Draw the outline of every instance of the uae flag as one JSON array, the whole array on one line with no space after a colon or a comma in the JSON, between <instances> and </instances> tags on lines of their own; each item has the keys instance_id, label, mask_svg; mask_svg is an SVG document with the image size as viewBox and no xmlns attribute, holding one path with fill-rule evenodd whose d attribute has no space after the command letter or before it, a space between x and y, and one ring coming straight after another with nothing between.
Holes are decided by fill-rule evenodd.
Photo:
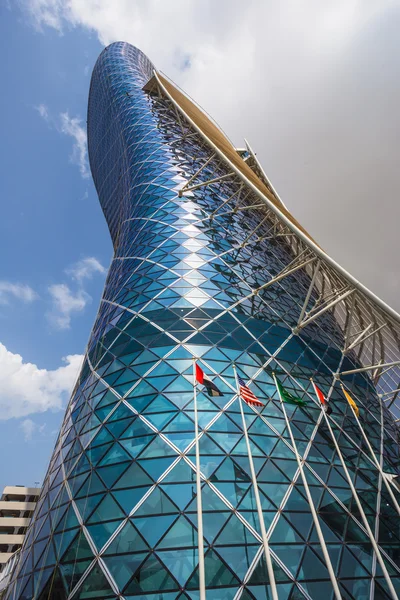
<instances>
[{"instance_id":1,"label":"uae flag","mask_svg":"<svg viewBox=\"0 0 400 600\"><path fill-rule=\"evenodd\" d=\"M313 380L311 380L316 394L326 414L330 414L333 412L331 407L328 403L321 389L315 384Z\"/></svg>"},{"instance_id":2,"label":"uae flag","mask_svg":"<svg viewBox=\"0 0 400 600\"><path fill-rule=\"evenodd\" d=\"M205 386L207 394L211 397L219 396L223 396L223 394L211 380L196 363L195 365L196 379L197 382Z\"/></svg>"}]
</instances>

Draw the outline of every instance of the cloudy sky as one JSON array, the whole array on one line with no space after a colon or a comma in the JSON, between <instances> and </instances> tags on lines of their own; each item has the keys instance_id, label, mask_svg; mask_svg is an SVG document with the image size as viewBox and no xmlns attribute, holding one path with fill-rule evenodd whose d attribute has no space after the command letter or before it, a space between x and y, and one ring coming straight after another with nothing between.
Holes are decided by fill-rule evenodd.
<instances>
[{"instance_id":1,"label":"cloudy sky","mask_svg":"<svg viewBox=\"0 0 400 600\"><path fill-rule=\"evenodd\" d=\"M246 136L286 205L326 251L394 308L400 310L397 236L400 208L397 198L400 180L398 161L400 133L400 43L399 32L400 4L398 0L280 0L112 0L9 0L0 5L1 61L0 218L0 456L11 456L0 464L0 488L6 484L31 484L42 479L70 390L74 382L97 309L112 248L89 173L86 146L86 109L91 70L102 46L123 39L141 48L158 67L178 83L214 117L237 146Z\"/></svg>"}]
</instances>

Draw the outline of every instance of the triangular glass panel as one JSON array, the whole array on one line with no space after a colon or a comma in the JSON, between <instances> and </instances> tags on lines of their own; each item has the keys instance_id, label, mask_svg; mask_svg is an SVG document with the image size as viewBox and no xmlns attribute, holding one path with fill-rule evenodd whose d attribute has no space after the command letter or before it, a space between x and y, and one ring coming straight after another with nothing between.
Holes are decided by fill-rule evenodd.
<instances>
[{"instance_id":1,"label":"triangular glass panel","mask_svg":"<svg viewBox=\"0 0 400 600\"><path fill-rule=\"evenodd\" d=\"M239 580L221 559L217 553L213 550L209 550L205 556L205 564L206 588L218 587L221 594L221 588L228 586L237 587L239 584ZM196 570L190 579L187 584L187 589L191 590L199 588L199 581L198 568Z\"/></svg>"},{"instance_id":2,"label":"triangular glass panel","mask_svg":"<svg viewBox=\"0 0 400 600\"><path fill-rule=\"evenodd\" d=\"M122 519L124 515L120 508L113 498L110 493L108 493L89 518L88 523L93 524L113 519Z\"/></svg>"},{"instance_id":3,"label":"triangular glass panel","mask_svg":"<svg viewBox=\"0 0 400 600\"><path fill-rule=\"evenodd\" d=\"M113 492L113 496L117 501L122 508L124 512L127 516L131 513L133 509L142 499L150 488L149 489L149 485L144 487L140 487L121 490L116 490Z\"/></svg>"},{"instance_id":4,"label":"triangular glass panel","mask_svg":"<svg viewBox=\"0 0 400 600\"><path fill-rule=\"evenodd\" d=\"M161 489L157 486L142 504L135 514L137 516L143 516L157 514L157 515L166 514L177 513L179 512L175 505L171 501Z\"/></svg>"},{"instance_id":5,"label":"triangular glass panel","mask_svg":"<svg viewBox=\"0 0 400 600\"><path fill-rule=\"evenodd\" d=\"M120 439L119 442L129 454L129 457L136 458L144 448L149 445L151 441L155 439L156 436L154 435L147 435L126 439Z\"/></svg>"},{"instance_id":6,"label":"triangular glass panel","mask_svg":"<svg viewBox=\"0 0 400 600\"><path fill-rule=\"evenodd\" d=\"M87 525L86 527L92 541L95 545L99 552L101 548L102 548L109 539L121 522L120 520L114 520L110 521L102 522L92 525Z\"/></svg>"},{"instance_id":7,"label":"triangular glass panel","mask_svg":"<svg viewBox=\"0 0 400 600\"><path fill-rule=\"evenodd\" d=\"M131 462L121 462L123 463L102 467L98 467L97 472L98 474L104 482L108 489L113 488L117 480L121 475L125 471L126 471L130 463Z\"/></svg>"},{"instance_id":8,"label":"triangular glass panel","mask_svg":"<svg viewBox=\"0 0 400 600\"><path fill-rule=\"evenodd\" d=\"M48 600L48 598L54 598L58 600L67 600L67 596L63 582L62 578L58 569L54 569L52 576L48 580L47 584L42 591L37 600ZM28 600L29 596L25 598ZM18 595L15 596L18 597Z\"/></svg>"},{"instance_id":9,"label":"triangular glass panel","mask_svg":"<svg viewBox=\"0 0 400 600\"><path fill-rule=\"evenodd\" d=\"M192 549L184 549L163 551L159 550L157 553L158 557L166 567L172 574L182 588L184 587L186 582L197 566L198 562L198 552L196 548Z\"/></svg>"},{"instance_id":10,"label":"triangular glass panel","mask_svg":"<svg viewBox=\"0 0 400 600\"><path fill-rule=\"evenodd\" d=\"M152 458L169 456L173 455L176 456L176 452L164 441L161 438L157 436L150 444L141 454L140 457L141 459L146 458Z\"/></svg>"},{"instance_id":11,"label":"triangular glass panel","mask_svg":"<svg viewBox=\"0 0 400 600\"><path fill-rule=\"evenodd\" d=\"M250 544L259 544L259 542L245 525L240 521L236 515L232 515L216 539L214 543L219 546L222 546L234 544L243 544L243 546Z\"/></svg>"},{"instance_id":12,"label":"triangular glass panel","mask_svg":"<svg viewBox=\"0 0 400 600\"><path fill-rule=\"evenodd\" d=\"M182 483L180 484L167 484L165 485L161 484L160 488L164 490L167 495L178 507L182 511L196 495L196 483L188 483L186 484Z\"/></svg>"},{"instance_id":13,"label":"triangular glass panel","mask_svg":"<svg viewBox=\"0 0 400 600\"><path fill-rule=\"evenodd\" d=\"M237 546L230 545L222 547L218 544L222 543L221 534L216 542L216 550L233 572L238 576L241 581L243 581L247 572L251 565L258 551L260 546L256 544L250 544L254 536L250 535L245 539L243 545Z\"/></svg>"},{"instance_id":14,"label":"triangular glass panel","mask_svg":"<svg viewBox=\"0 0 400 600\"><path fill-rule=\"evenodd\" d=\"M131 456L122 448L120 444L115 443L110 449L100 462L100 466L104 466L124 462L128 462L131 460Z\"/></svg>"},{"instance_id":15,"label":"triangular glass panel","mask_svg":"<svg viewBox=\"0 0 400 600\"><path fill-rule=\"evenodd\" d=\"M146 459L139 459L138 464L149 474L153 481L157 481L160 477L174 463L176 459L176 455L170 455L172 456L154 458Z\"/></svg>"},{"instance_id":16,"label":"triangular glass panel","mask_svg":"<svg viewBox=\"0 0 400 600\"><path fill-rule=\"evenodd\" d=\"M149 551L149 547L143 538L129 520L128 520L105 551L104 555L124 554Z\"/></svg>"},{"instance_id":17,"label":"triangular glass panel","mask_svg":"<svg viewBox=\"0 0 400 600\"><path fill-rule=\"evenodd\" d=\"M90 495L95 494L99 492L105 492L106 490L105 486L101 480L98 476L95 471L91 471L89 478L85 482L83 486L82 486L77 494L75 494L75 498L85 498ZM111 466L107 468L112 468Z\"/></svg>"},{"instance_id":18,"label":"triangular glass panel","mask_svg":"<svg viewBox=\"0 0 400 600\"><path fill-rule=\"evenodd\" d=\"M113 489L127 488L133 486L138 487L146 485L150 485L153 483L149 476L144 471L136 462L132 462L129 467L118 481L113 485Z\"/></svg>"},{"instance_id":19,"label":"triangular glass panel","mask_svg":"<svg viewBox=\"0 0 400 600\"><path fill-rule=\"evenodd\" d=\"M161 537L177 518L176 514L172 515L154 516L150 518L145 517L137 518L133 515L132 522L139 531L149 546L153 548Z\"/></svg>"},{"instance_id":20,"label":"triangular glass panel","mask_svg":"<svg viewBox=\"0 0 400 600\"><path fill-rule=\"evenodd\" d=\"M138 553L132 554L132 553L116 556L112 556L104 557L104 561L115 581L119 589L122 590L131 578L132 574L136 573L140 566L148 555L147 551L146 553Z\"/></svg>"},{"instance_id":21,"label":"triangular glass panel","mask_svg":"<svg viewBox=\"0 0 400 600\"><path fill-rule=\"evenodd\" d=\"M171 528L163 539L158 543L157 548L172 549L192 546L197 547L197 532L191 523L182 515L178 519Z\"/></svg>"},{"instance_id":22,"label":"triangular glass panel","mask_svg":"<svg viewBox=\"0 0 400 600\"><path fill-rule=\"evenodd\" d=\"M98 564L96 564L85 579L79 589L74 596L77 600L98 600L100 597L102 600L115 598L115 594L112 590L103 572Z\"/></svg>"},{"instance_id":23,"label":"triangular glass panel","mask_svg":"<svg viewBox=\"0 0 400 600\"><path fill-rule=\"evenodd\" d=\"M61 562L75 562L79 560L84 559L93 558L93 553L85 536L82 530L80 530L77 537L73 541L70 545L68 549L62 557Z\"/></svg>"},{"instance_id":24,"label":"triangular glass panel","mask_svg":"<svg viewBox=\"0 0 400 600\"><path fill-rule=\"evenodd\" d=\"M131 593L137 596L141 595L146 598L145 593L155 592L160 594L166 591L179 590L179 585L161 564L160 562L154 554L152 553L136 572L128 585L124 591L124 596L128 598Z\"/></svg>"}]
</instances>

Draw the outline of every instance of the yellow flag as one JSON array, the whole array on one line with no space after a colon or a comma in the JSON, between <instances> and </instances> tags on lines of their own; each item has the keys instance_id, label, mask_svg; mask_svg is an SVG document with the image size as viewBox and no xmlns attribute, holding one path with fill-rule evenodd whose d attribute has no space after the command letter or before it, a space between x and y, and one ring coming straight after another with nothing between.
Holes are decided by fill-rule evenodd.
<instances>
[{"instance_id":1,"label":"yellow flag","mask_svg":"<svg viewBox=\"0 0 400 600\"><path fill-rule=\"evenodd\" d=\"M345 396L349 404L350 404L354 411L357 417L359 416L359 409L355 402L352 398L344 388L342 385L342 389Z\"/></svg>"}]
</instances>

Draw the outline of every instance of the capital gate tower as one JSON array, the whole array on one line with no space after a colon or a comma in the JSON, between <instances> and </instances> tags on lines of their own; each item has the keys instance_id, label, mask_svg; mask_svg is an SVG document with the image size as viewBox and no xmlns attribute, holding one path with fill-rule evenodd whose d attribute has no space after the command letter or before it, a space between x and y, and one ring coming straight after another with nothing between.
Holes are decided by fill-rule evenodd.
<instances>
[{"instance_id":1,"label":"capital gate tower","mask_svg":"<svg viewBox=\"0 0 400 600\"><path fill-rule=\"evenodd\" d=\"M88 112L88 147L93 178L113 242L114 254L81 371L68 405L43 486L43 490L4 599L9 600L198 600L335 599L353 600L388 599L400 597L399 448L400 317L326 254L289 212L273 188L248 142L236 149L216 124L137 49L126 42L113 43L100 54L92 75ZM213 396L197 383L199 466L196 460L193 360L223 395ZM249 448L245 439L234 369L264 407L243 405ZM274 578L270 577L249 459L250 447ZM275 380L303 404L282 403ZM311 377L333 410L324 417ZM202 546L199 539L197 475L201 485ZM200 558L204 563L205 597L201 592ZM344 393L352 398L359 412L357 418Z\"/></svg>"}]
</instances>

